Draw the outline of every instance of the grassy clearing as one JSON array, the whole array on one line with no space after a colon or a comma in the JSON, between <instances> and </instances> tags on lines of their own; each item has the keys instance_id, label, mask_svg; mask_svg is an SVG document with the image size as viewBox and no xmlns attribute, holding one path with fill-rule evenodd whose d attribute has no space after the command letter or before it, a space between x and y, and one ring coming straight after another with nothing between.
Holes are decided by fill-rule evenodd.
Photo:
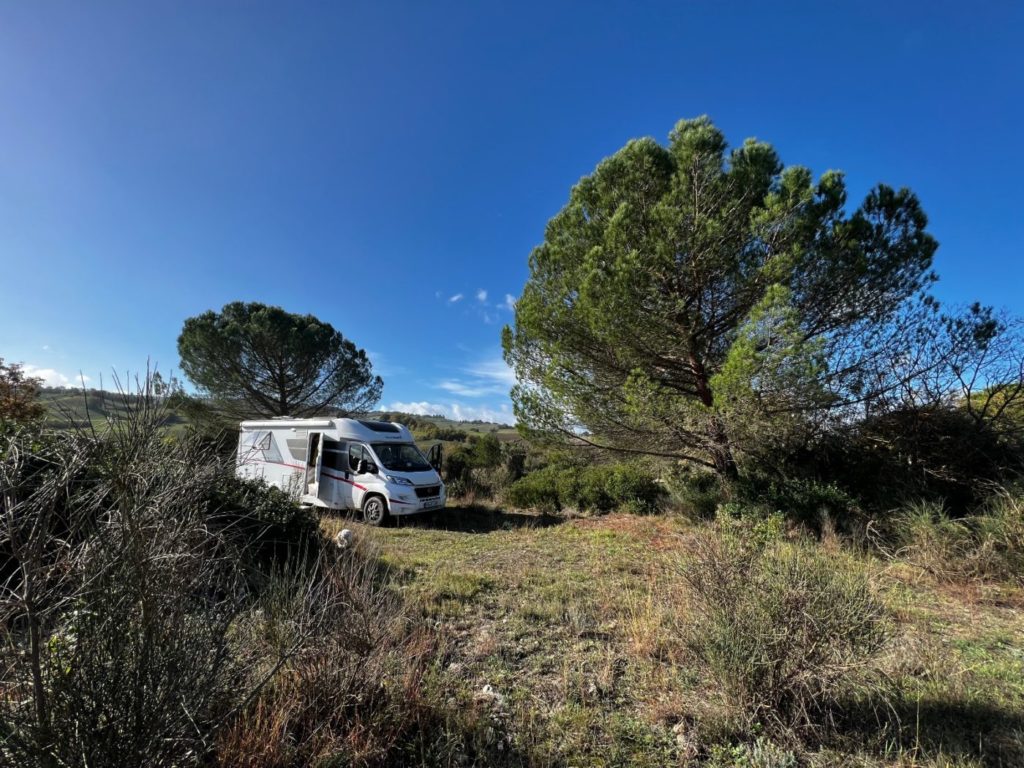
<instances>
[{"instance_id":1,"label":"grassy clearing","mask_svg":"<svg viewBox=\"0 0 1024 768\"><path fill-rule=\"evenodd\" d=\"M443 633L447 650L436 679L448 696L475 702L486 696L500 704L495 726L507 732L509 763L547 766L684 765L693 759L709 765L786 765L790 759L811 765L1006 766L1024 763L1024 589L998 585L952 586L914 569L832 548L828 555L836 567L866 573L894 618L895 634L880 663L887 682L883 697L862 696L846 705L842 733L811 748L745 740L725 728L709 727L717 696L707 673L686 651L684 626L692 620L681 565L696 531L675 518L618 515L558 522L479 507L455 508L431 517L412 519L381 531L333 518L323 521L328 535L347 525L379 545L404 598Z\"/></svg>"}]
</instances>

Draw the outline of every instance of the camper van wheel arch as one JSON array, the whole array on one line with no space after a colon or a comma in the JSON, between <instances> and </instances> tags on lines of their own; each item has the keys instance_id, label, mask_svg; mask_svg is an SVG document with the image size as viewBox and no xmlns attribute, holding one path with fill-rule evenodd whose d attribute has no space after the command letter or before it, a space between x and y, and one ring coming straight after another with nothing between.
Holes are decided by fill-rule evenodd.
<instances>
[{"instance_id":1,"label":"camper van wheel arch","mask_svg":"<svg viewBox=\"0 0 1024 768\"><path fill-rule=\"evenodd\" d=\"M380 526L386 521L388 514L386 502L382 496L374 494L366 497L363 502L362 507L364 522L371 525Z\"/></svg>"}]
</instances>

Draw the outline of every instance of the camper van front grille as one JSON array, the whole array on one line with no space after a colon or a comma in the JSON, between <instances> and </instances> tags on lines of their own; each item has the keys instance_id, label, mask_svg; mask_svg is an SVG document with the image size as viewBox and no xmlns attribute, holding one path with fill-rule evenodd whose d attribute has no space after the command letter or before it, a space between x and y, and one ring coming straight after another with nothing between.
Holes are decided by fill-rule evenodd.
<instances>
[{"instance_id":1,"label":"camper van front grille","mask_svg":"<svg viewBox=\"0 0 1024 768\"><path fill-rule=\"evenodd\" d=\"M422 499L424 498L435 497L439 495L440 489L440 485L435 485L433 486L427 486L417 487L415 490L417 497Z\"/></svg>"}]
</instances>

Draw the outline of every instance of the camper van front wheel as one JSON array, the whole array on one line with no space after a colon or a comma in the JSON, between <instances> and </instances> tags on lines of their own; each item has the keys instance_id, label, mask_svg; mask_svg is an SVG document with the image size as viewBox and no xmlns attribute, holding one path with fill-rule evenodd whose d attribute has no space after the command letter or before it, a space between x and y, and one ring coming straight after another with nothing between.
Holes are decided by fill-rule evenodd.
<instances>
[{"instance_id":1,"label":"camper van front wheel","mask_svg":"<svg viewBox=\"0 0 1024 768\"><path fill-rule=\"evenodd\" d=\"M364 521L368 524L378 526L382 524L387 518L387 510L383 499L379 496L370 496L363 502L363 511Z\"/></svg>"}]
</instances>

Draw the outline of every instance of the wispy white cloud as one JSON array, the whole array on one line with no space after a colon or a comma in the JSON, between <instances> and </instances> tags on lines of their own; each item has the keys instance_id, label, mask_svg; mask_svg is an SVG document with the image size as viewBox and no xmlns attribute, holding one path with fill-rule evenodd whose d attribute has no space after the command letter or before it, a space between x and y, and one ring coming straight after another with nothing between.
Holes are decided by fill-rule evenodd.
<instances>
[{"instance_id":1,"label":"wispy white cloud","mask_svg":"<svg viewBox=\"0 0 1024 768\"><path fill-rule=\"evenodd\" d=\"M45 344L40 348L44 351L48 351L50 350L50 346L49 344Z\"/></svg>"},{"instance_id":2,"label":"wispy white cloud","mask_svg":"<svg viewBox=\"0 0 1024 768\"><path fill-rule=\"evenodd\" d=\"M461 293L457 293L448 298L448 303L456 303L462 300L465 296Z\"/></svg>"},{"instance_id":3,"label":"wispy white cloud","mask_svg":"<svg viewBox=\"0 0 1024 768\"><path fill-rule=\"evenodd\" d=\"M474 377L504 386L506 390L516 383L514 371L500 358L493 358L484 360L465 368L464 371Z\"/></svg>"},{"instance_id":4,"label":"wispy white cloud","mask_svg":"<svg viewBox=\"0 0 1024 768\"><path fill-rule=\"evenodd\" d=\"M90 377L78 375L70 376L63 373L52 368L47 368L26 364L21 367L26 376L41 379L44 386L51 387L64 387L81 386L83 382L87 384L91 381Z\"/></svg>"},{"instance_id":5,"label":"wispy white cloud","mask_svg":"<svg viewBox=\"0 0 1024 768\"><path fill-rule=\"evenodd\" d=\"M438 388L462 397L481 397L493 395L502 395L507 394L507 388L486 383L478 382L468 382L457 379L449 379L438 382L436 386Z\"/></svg>"},{"instance_id":6,"label":"wispy white cloud","mask_svg":"<svg viewBox=\"0 0 1024 768\"><path fill-rule=\"evenodd\" d=\"M482 303L486 303L488 296L487 290L480 288L476 293L476 297L478 301Z\"/></svg>"},{"instance_id":7,"label":"wispy white cloud","mask_svg":"<svg viewBox=\"0 0 1024 768\"><path fill-rule=\"evenodd\" d=\"M514 311L516 303L515 297L510 294L505 294L504 308L510 311Z\"/></svg>"},{"instance_id":8,"label":"wispy white cloud","mask_svg":"<svg viewBox=\"0 0 1024 768\"><path fill-rule=\"evenodd\" d=\"M476 420L508 424L514 423L514 417L509 406L503 405L497 409L487 406L472 406L457 402L447 403L434 403L427 401L417 401L409 402L395 401L388 405L385 410L394 411L426 416L437 415L457 421L472 421Z\"/></svg>"},{"instance_id":9,"label":"wispy white cloud","mask_svg":"<svg viewBox=\"0 0 1024 768\"><path fill-rule=\"evenodd\" d=\"M516 380L513 372L499 357L480 361L461 369L461 375L449 377L436 382L433 386L460 397L476 398L506 396Z\"/></svg>"}]
</instances>

